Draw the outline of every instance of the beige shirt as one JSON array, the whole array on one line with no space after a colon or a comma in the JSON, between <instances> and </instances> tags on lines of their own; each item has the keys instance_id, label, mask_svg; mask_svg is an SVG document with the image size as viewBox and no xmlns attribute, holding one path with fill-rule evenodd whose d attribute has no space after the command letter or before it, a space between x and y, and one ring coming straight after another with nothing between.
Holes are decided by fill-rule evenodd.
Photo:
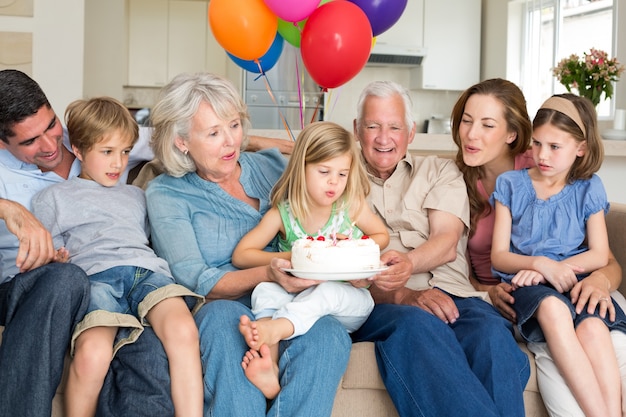
<instances>
[{"instance_id":1,"label":"beige shirt","mask_svg":"<svg viewBox=\"0 0 626 417\"><path fill-rule=\"evenodd\" d=\"M428 240L430 231L428 209L444 211L453 214L465 224L466 230L457 245L457 256L455 260L440 266L426 273L413 274L405 286L415 290L437 287L449 293L462 297L477 297L488 299L486 292L475 291L468 278L468 263L466 258L467 232L469 225L469 204L466 187L462 175L452 160L429 156L415 156L407 155L397 166L393 174L386 181L368 174L372 188L367 200L371 207L384 221L390 236L390 243L387 249L405 253L419 246Z\"/></svg>"}]
</instances>

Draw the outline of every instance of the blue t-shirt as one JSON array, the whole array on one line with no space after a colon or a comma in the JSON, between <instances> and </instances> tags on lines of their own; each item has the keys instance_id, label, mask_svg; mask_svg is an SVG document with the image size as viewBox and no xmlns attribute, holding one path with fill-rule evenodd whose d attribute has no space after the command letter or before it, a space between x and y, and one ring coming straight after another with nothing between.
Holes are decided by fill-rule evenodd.
<instances>
[{"instance_id":1,"label":"blue t-shirt","mask_svg":"<svg viewBox=\"0 0 626 417\"><path fill-rule=\"evenodd\" d=\"M505 172L497 178L495 190L491 197L491 203L499 202L510 209L512 220L510 252L528 256L545 256L556 261L560 261L585 251L588 249L585 243L586 235L586 223L590 216L602 210L607 214L609 205L604 187L599 177L594 174L590 180L578 180L571 184L567 184L559 193L546 200L538 199L528 173L528 169ZM505 274L493 269L494 276L509 282L514 275Z\"/></svg>"}]
</instances>

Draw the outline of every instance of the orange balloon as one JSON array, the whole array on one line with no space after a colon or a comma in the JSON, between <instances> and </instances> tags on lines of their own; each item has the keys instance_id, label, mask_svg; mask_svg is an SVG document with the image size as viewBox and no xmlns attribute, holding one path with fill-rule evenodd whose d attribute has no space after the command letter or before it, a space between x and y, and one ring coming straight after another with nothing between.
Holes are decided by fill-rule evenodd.
<instances>
[{"instance_id":1,"label":"orange balloon","mask_svg":"<svg viewBox=\"0 0 626 417\"><path fill-rule=\"evenodd\" d=\"M269 49L276 35L278 24L278 19L262 0L210 0L208 11L208 18L211 29L216 40L226 51L243 60L254 60L263 56Z\"/></svg>"}]
</instances>

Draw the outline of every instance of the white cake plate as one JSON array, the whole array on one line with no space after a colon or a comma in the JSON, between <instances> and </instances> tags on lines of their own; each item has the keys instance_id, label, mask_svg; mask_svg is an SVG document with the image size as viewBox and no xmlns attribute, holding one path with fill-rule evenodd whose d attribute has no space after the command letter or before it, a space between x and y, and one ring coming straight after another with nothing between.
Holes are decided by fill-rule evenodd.
<instances>
[{"instance_id":1,"label":"white cake plate","mask_svg":"<svg viewBox=\"0 0 626 417\"><path fill-rule=\"evenodd\" d=\"M291 274L296 277L300 278L316 280L335 281L340 281L364 279L369 278L389 268L385 265L384 267L367 269L357 271L325 272L315 272L284 268L282 270Z\"/></svg>"}]
</instances>

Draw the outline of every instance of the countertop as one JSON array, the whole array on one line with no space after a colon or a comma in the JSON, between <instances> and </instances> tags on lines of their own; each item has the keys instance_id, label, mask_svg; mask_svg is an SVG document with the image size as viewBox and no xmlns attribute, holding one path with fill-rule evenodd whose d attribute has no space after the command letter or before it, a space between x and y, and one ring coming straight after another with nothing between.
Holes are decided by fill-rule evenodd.
<instances>
[{"instance_id":1,"label":"countertop","mask_svg":"<svg viewBox=\"0 0 626 417\"><path fill-rule=\"evenodd\" d=\"M409 146L409 151L414 153L427 154L452 155L456 153L457 148L450 135L442 134L433 134L417 133L414 140ZM605 151L605 156L612 157L626 157L626 141L618 140L603 140ZM289 139L288 131L279 129L275 130L271 129L269 130L253 129L248 133L252 135L271 137L285 139ZM293 131L295 137L300 131Z\"/></svg>"}]
</instances>

